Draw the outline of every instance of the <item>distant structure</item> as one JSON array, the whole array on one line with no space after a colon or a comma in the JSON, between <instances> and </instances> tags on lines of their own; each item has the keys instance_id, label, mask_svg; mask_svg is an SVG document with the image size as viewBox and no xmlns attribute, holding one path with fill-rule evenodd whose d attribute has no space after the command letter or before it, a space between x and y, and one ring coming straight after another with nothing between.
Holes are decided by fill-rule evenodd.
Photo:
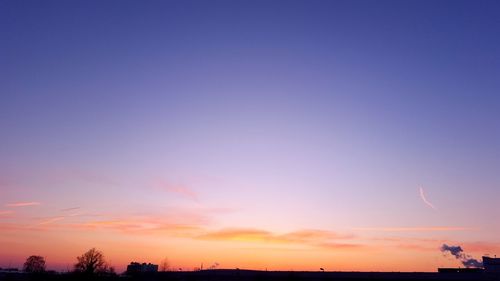
<instances>
[{"instance_id":1,"label":"distant structure","mask_svg":"<svg viewBox=\"0 0 500 281\"><path fill-rule=\"evenodd\" d=\"M158 265L153 264L149 263L145 263L131 262L127 267L127 273L151 273L158 272Z\"/></svg>"},{"instance_id":2,"label":"distant structure","mask_svg":"<svg viewBox=\"0 0 500 281\"><path fill-rule=\"evenodd\" d=\"M0 272L20 272L18 268L0 268Z\"/></svg>"},{"instance_id":3,"label":"distant structure","mask_svg":"<svg viewBox=\"0 0 500 281\"><path fill-rule=\"evenodd\" d=\"M481 268L438 268L438 272L441 273L482 273L484 270Z\"/></svg>"},{"instance_id":4,"label":"distant structure","mask_svg":"<svg viewBox=\"0 0 500 281\"><path fill-rule=\"evenodd\" d=\"M484 256L482 257L483 261L484 271L487 273L494 273L499 274L500 272L500 258L493 258Z\"/></svg>"},{"instance_id":5,"label":"distant structure","mask_svg":"<svg viewBox=\"0 0 500 281\"><path fill-rule=\"evenodd\" d=\"M494 257L496 258L492 258L487 256L483 256L482 259L482 263L483 267L471 268L438 268L438 272L441 273L476 273L483 272L491 274L500 274L500 258Z\"/></svg>"}]
</instances>

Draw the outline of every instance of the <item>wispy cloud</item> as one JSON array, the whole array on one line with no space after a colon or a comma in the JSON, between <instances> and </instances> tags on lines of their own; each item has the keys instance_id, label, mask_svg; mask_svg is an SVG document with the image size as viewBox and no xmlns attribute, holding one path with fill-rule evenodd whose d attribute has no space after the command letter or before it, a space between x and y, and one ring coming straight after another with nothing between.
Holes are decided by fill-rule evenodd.
<instances>
[{"instance_id":1,"label":"wispy cloud","mask_svg":"<svg viewBox=\"0 0 500 281\"><path fill-rule=\"evenodd\" d=\"M436 251L436 247L435 244L423 243L417 244L419 243L407 243L403 242L401 243L393 244L392 246L397 248L399 249L403 249L412 251L427 252L434 252Z\"/></svg>"},{"instance_id":2,"label":"wispy cloud","mask_svg":"<svg viewBox=\"0 0 500 281\"><path fill-rule=\"evenodd\" d=\"M136 218L134 219L126 219L89 221L84 223L70 225L70 227L79 229L90 230L108 230L117 231L130 234L139 235L147 235L158 234L163 235L178 236L187 238L195 236L201 231L200 226L192 224L182 224L171 222L157 220L149 218Z\"/></svg>"},{"instance_id":3,"label":"wispy cloud","mask_svg":"<svg viewBox=\"0 0 500 281\"><path fill-rule=\"evenodd\" d=\"M212 215L230 212L234 212L234 209L221 207L213 208L205 208L198 206L189 208L174 207L163 210L162 214L154 213L130 214L107 214L97 218L73 218L79 215L80 207L72 207L60 209L51 217L45 217L33 218L32 223L22 222L11 224L4 224L0 229L13 230L45 231L50 230L87 231L120 232L124 234L137 236L146 235L154 235L160 237L177 237L188 239L211 241L236 241L253 242L256 246L294 248L314 248L331 250L340 249L362 247L353 240L354 236L342 234L327 230L315 229L302 229L280 233L264 229L252 228L225 228L217 230L210 229ZM8 205L17 207L39 205L39 202L16 202ZM176 191L180 189L171 189Z\"/></svg>"},{"instance_id":4,"label":"wispy cloud","mask_svg":"<svg viewBox=\"0 0 500 281\"><path fill-rule=\"evenodd\" d=\"M12 223L0 223L0 231L20 231L29 229L29 226L25 225L26 224Z\"/></svg>"},{"instance_id":5,"label":"wispy cloud","mask_svg":"<svg viewBox=\"0 0 500 281\"><path fill-rule=\"evenodd\" d=\"M420 196L423 202L429 207L434 210L438 210L437 209L431 202L429 202L426 196L423 188L421 186L419 189Z\"/></svg>"},{"instance_id":6,"label":"wispy cloud","mask_svg":"<svg viewBox=\"0 0 500 281\"><path fill-rule=\"evenodd\" d=\"M197 193L187 186L183 184L177 184L171 183L163 180L159 180L155 185L156 187L160 189L168 192L177 194L183 197L191 200L195 202L199 202L199 197Z\"/></svg>"},{"instance_id":7,"label":"wispy cloud","mask_svg":"<svg viewBox=\"0 0 500 281\"><path fill-rule=\"evenodd\" d=\"M305 230L300 230L287 233L280 236L282 238L284 238L290 241L308 241L329 240L350 239L354 238L354 235L339 234L331 231L315 229L307 229Z\"/></svg>"},{"instance_id":8,"label":"wispy cloud","mask_svg":"<svg viewBox=\"0 0 500 281\"><path fill-rule=\"evenodd\" d=\"M61 209L60 212L64 213L65 215L63 216L68 217L75 217L85 215L82 213L77 211L81 209L80 207L72 207L70 208Z\"/></svg>"},{"instance_id":9,"label":"wispy cloud","mask_svg":"<svg viewBox=\"0 0 500 281\"><path fill-rule=\"evenodd\" d=\"M72 208L67 208L59 210L62 212L66 212L78 210L81 208L79 207L70 207Z\"/></svg>"},{"instance_id":10,"label":"wispy cloud","mask_svg":"<svg viewBox=\"0 0 500 281\"><path fill-rule=\"evenodd\" d=\"M54 217L43 220L42 221L37 224L39 225L45 225L53 223L65 219L65 217L63 216L57 216L59 217Z\"/></svg>"},{"instance_id":11,"label":"wispy cloud","mask_svg":"<svg viewBox=\"0 0 500 281\"><path fill-rule=\"evenodd\" d=\"M318 245L319 246L322 248L330 249L332 250L345 249L362 248L367 247L367 246L363 244L351 243L323 243Z\"/></svg>"},{"instance_id":12,"label":"wispy cloud","mask_svg":"<svg viewBox=\"0 0 500 281\"><path fill-rule=\"evenodd\" d=\"M8 207L21 207L32 206L41 205L41 203L39 202L15 202L13 203L9 203L5 205Z\"/></svg>"},{"instance_id":13,"label":"wispy cloud","mask_svg":"<svg viewBox=\"0 0 500 281\"><path fill-rule=\"evenodd\" d=\"M439 232L456 231L460 231L473 230L473 228L465 227L442 226L432 226L430 227L369 227L357 228L353 228L353 230L360 231L368 231L389 232Z\"/></svg>"},{"instance_id":14,"label":"wispy cloud","mask_svg":"<svg viewBox=\"0 0 500 281\"><path fill-rule=\"evenodd\" d=\"M10 210L1 210L0 212L0 216L5 216L13 214L14 212Z\"/></svg>"},{"instance_id":15,"label":"wispy cloud","mask_svg":"<svg viewBox=\"0 0 500 281\"><path fill-rule=\"evenodd\" d=\"M105 186L118 186L120 183L118 179L106 174L96 171L84 169L74 168L56 169L51 171L47 175L48 179L52 181L62 182L71 181L77 181L91 183L100 185Z\"/></svg>"},{"instance_id":16,"label":"wispy cloud","mask_svg":"<svg viewBox=\"0 0 500 281\"><path fill-rule=\"evenodd\" d=\"M244 228L231 228L227 229L223 229L218 231L209 232L202 235L198 236L199 239L210 240L224 240L247 241L267 241L276 239L274 238L271 232L263 230L258 229Z\"/></svg>"},{"instance_id":17,"label":"wispy cloud","mask_svg":"<svg viewBox=\"0 0 500 281\"><path fill-rule=\"evenodd\" d=\"M500 251L500 242L498 241L496 242L464 242L463 245L464 247L473 252L479 252L482 254L488 253L490 254L499 253ZM458 244L458 241L453 243Z\"/></svg>"}]
</instances>

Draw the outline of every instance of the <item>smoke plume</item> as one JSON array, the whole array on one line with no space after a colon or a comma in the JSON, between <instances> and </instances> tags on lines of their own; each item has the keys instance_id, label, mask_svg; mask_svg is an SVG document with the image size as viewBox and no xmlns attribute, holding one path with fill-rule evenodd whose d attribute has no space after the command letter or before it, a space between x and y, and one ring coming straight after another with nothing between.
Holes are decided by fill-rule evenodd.
<instances>
[{"instance_id":1,"label":"smoke plume","mask_svg":"<svg viewBox=\"0 0 500 281\"><path fill-rule=\"evenodd\" d=\"M464 253L462 248L459 246L448 246L447 244L443 244L441 248L441 251L446 254L448 252L461 262L466 268L476 268L481 267L483 266L482 262L479 261Z\"/></svg>"},{"instance_id":2,"label":"smoke plume","mask_svg":"<svg viewBox=\"0 0 500 281\"><path fill-rule=\"evenodd\" d=\"M220 263L216 262L211 266L208 268L212 270L218 269L216 268L220 265L218 264Z\"/></svg>"}]
</instances>

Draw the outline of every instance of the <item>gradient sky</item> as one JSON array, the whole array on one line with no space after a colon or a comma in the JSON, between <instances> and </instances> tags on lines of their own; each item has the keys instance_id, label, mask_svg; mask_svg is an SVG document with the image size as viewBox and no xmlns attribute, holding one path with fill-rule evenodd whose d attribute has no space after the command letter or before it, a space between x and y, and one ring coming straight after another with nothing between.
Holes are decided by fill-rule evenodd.
<instances>
[{"instance_id":1,"label":"gradient sky","mask_svg":"<svg viewBox=\"0 0 500 281\"><path fill-rule=\"evenodd\" d=\"M459 266L459 262L439 252L441 244L461 245L467 253L479 258L483 254L500 254L500 224L497 217L500 192L500 5L498 1L131 1L1 0L0 5L0 267L20 266L29 254L45 255L49 269L70 269L77 256L93 246L103 251L109 262L119 270L132 260L158 263L167 256L171 267L189 269L219 263L220 267L289 270L352 270L435 271L438 266Z\"/></svg>"}]
</instances>

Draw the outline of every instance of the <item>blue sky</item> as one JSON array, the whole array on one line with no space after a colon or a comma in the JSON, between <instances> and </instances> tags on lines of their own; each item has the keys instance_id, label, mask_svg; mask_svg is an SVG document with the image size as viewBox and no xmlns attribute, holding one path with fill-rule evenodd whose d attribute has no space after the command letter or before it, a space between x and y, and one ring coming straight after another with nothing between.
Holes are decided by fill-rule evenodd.
<instances>
[{"instance_id":1,"label":"blue sky","mask_svg":"<svg viewBox=\"0 0 500 281\"><path fill-rule=\"evenodd\" d=\"M368 228L460 227L468 230L439 233L441 240L498 245L500 226L484 213L493 212L500 195L500 122L500 64L499 3L492 1L0 1L0 169L0 217L2 225L24 225L40 219L54 218L56 210L76 206L108 218L120 214L158 217L164 208L206 212L213 216L204 227L211 229L255 228L281 232L302 229L354 232ZM18 202L37 202L36 209L20 213L11 211L8 205ZM371 238L392 234L364 234L354 233L363 243L382 247ZM431 211L418 196L420 186L437 209ZM419 239L437 239L432 231L417 234ZM394 269L415 269L394 261ZM89 243L105 245L105 238L96 238ZM417 269L428 269L431 265L419 264Z\"/></svg>"}]
</instances>

